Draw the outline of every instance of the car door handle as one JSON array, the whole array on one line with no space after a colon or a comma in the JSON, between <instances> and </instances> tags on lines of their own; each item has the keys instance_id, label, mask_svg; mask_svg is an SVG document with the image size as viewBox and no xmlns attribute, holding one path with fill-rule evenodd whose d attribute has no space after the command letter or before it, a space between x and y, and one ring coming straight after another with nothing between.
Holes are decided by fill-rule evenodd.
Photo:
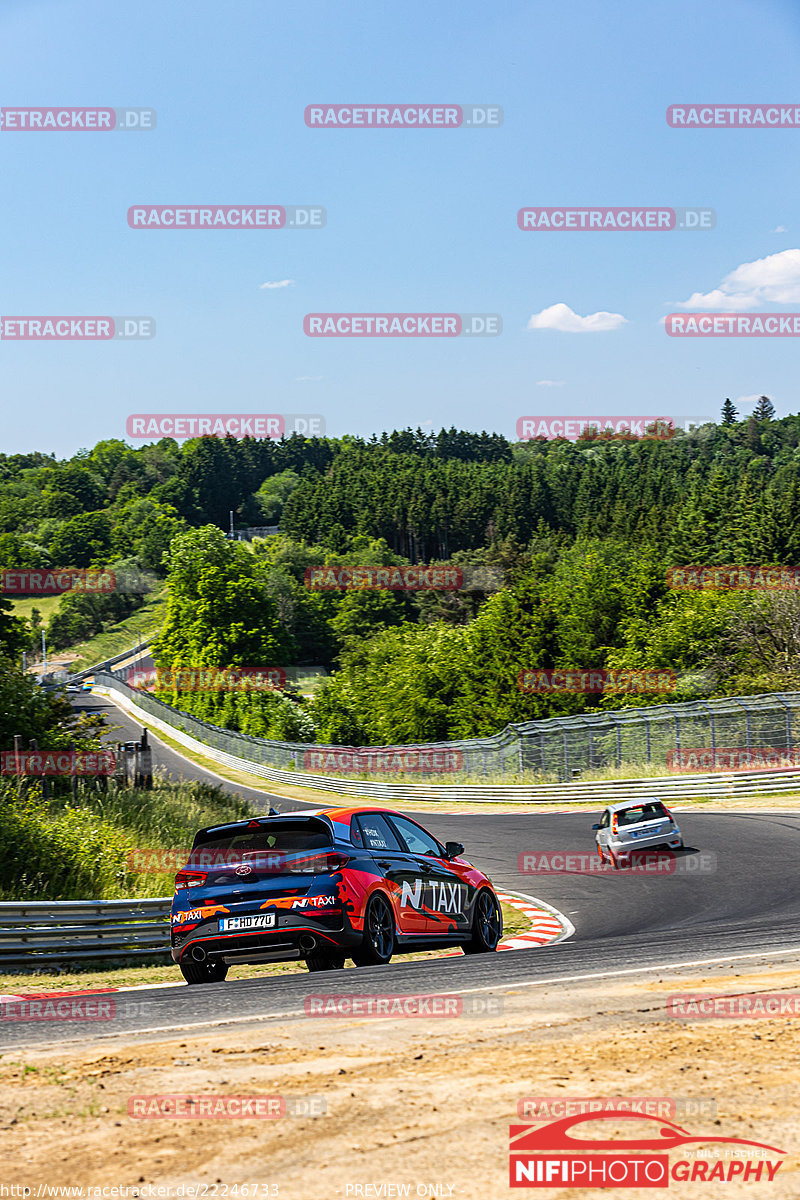
<instances>
[{"instance_id":1,"label":"car door handle","mask_svg":"<svg viewBox=\"0 0 800 1200\"><path fill-rule=\"evenodd\" d=\"M430 864L423 862L418 863L419 868L423 874L430 874L433 872L433 868Z\"/></svg>"},{"instance_id":2,"label":"car door handle","mask_svg":"<svg viewBox=\"0 0 800 1200\"><path fill-rule=\"evenodd\" d=\"M386 869L390 868L394 865L391 860L377 860L377 865L378 865Z\"/></svg>"}]
</instances>

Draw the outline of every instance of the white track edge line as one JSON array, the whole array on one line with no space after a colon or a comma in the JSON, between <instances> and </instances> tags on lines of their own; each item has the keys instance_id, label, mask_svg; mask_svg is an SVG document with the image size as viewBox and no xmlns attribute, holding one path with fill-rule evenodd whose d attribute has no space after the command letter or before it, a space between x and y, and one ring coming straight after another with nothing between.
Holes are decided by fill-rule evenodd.
<instances>
[{"instance_id":1,"label":"white track edge line","mask_svg":"<svg viewBox=\"0 0 800 1200\"><path fill-rule=\"evenodd\" d=\"M486 992L499 992L526 987L532 987L648 973L663 970L675 970L691 967L724 964L745 959L774 957L789 954L800 954L800 946L780 950L764 951L677 963L663 963L647 966L534 980L509 981L499 985L471 988L452 988L440 994L455 995L465 995ZM194 1022L182 1025L155 1027L97 1035L94 1040L107 1040L111 1038L138 1037L156 1033L171 1032L179 1033L191 1029L209 1029L229 1025L289 1019L306 1015L304 1010L297 1009L279 1013L266 1013L209 1021ZM62 1040L54 1042L42 1043L13 1044L5 1048L0 1047L0 1055L19 1051L24 1048L33 1049L64 1048L65 1044L79 1046L89 1039L75 1040L66 1043ZM376 1020L389 1020L394 1018L369 1018ZM416 992L408 994L421 995L425 993Z\"/></svg>"}]
</instances>

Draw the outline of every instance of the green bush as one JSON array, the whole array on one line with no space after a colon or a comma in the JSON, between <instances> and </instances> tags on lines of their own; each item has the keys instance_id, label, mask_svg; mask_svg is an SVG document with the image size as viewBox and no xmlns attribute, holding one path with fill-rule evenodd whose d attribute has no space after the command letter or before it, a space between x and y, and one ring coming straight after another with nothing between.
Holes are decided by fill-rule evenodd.
<instances>
[{"instance_id":1,"label":"green bush","mask_svg":"<svg viewBox=\"0 0 800 1200\"><path fill-rule=\"evenodd\" d=\"M254 813L249 803L205 783L171 785L163 783L149 791L118 788L112 781L104 794L83 787L76 801L70 794L44 799L39 784L20 798L12 782L0 783L0 900L116 899L125 897L170 895L173 885L174 869L144 873L131 870L131 851L153 848L183 850L191 845L196 830L207 825L242 819Z\"/></svg>"}]
</instances>

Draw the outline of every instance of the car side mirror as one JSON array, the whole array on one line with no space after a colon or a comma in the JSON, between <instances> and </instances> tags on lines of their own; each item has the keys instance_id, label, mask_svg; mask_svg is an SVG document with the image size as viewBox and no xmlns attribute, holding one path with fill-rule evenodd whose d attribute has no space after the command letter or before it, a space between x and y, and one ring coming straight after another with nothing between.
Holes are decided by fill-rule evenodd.
<instances>
[{"instance_id":1,"label":"car side mirror","mask_svg":"<svg viewBox=\"0 0 800 1200\"><path fill-rule=\"evenodd\" d=\"M461 843L454 841L447 841L445 847L445 857L449 860L454 858L463 853L465 848Z\"/></svg>"},{"instance_id":2,"label":"car side mirror","mask_svg":"<svg viewBox=\"0 0 800 1200\"><path fill-rule=\"evenodd\" d=\"M600 824L595 824L592 826L592 830L598 830L601 828Z\"/></svg>"}]
</instances>

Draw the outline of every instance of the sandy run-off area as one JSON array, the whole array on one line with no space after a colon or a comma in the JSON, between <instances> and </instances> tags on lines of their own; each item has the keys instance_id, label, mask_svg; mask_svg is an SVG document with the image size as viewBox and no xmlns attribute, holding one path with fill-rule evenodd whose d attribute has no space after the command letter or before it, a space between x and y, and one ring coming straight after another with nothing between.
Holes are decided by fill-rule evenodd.
<instances>
[{"instance_id":1,"label":"sandy run-off area","mask_svg":"<svg viewBox=\"0 0 800 1200\"><path fill-rule=\"evenodd\" d=\"M20 1188L3 1196L61 1196L106 1197L280 1197L287 1200L432 1196L488 1200L526 1193L509 1187L509 1125L545 1123L517 1113L522 1099L648 1098L677 1105L672 1121L709 1142L670 1152L670 1163L689 1158L707 1172L719 1161L729 1168L732 1150L712 1138L748 1138L786 1151L774 1179L742 1180L741 1158L724 1196L782 1200L800 1196L800 1016L765 1019L677 1019L667 1016L667 996L687 990L718 994L791 992L798 984L798 962L780 955L771 961L720 967L590 979L565 985L521 985L490 993L492 1016L389 1018L302 1016L139 1036L119 1035L83 1043L3 1053L0 1057L0 1182ZM166 1096L282 1097L291 1113L266 1119L130 1116L135 1097ZM671 1193L687 1197L718 1195L720 1183L670 1180ZM629 1124L615 1119L583 1126L584 1136L630 1137ZM609 1190L539 1186L533 1194L546 1197L609 1196ZM617 1192L622 1198L665 1194L636 1187ZM320 992L344 990L340 978L321 983ZM284 1104L274 1100L261 1109L274 1112Z\"/></svg>"}]
</instances>

